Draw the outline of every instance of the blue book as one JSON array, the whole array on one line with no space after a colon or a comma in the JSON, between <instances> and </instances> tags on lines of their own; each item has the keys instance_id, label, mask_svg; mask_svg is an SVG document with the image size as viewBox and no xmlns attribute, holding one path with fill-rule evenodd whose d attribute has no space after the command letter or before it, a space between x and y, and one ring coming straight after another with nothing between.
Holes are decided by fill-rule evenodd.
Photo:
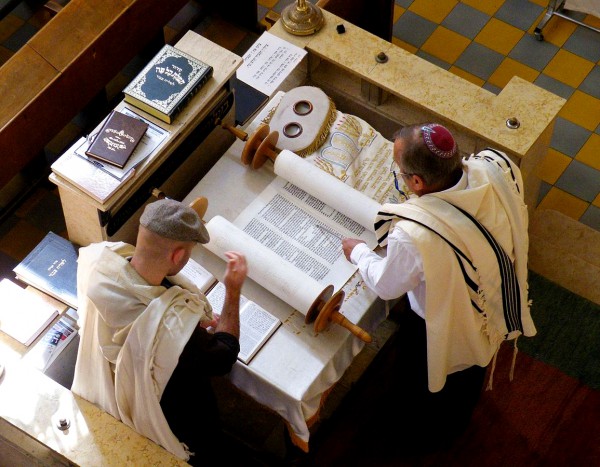
<instances>
[{"instance_id":1,"label":"blue book","mask_svg":"<svg viewBox=\"0 0 600 467\"><path fill-rule=\"evenodd\" d=\"M13 269L17 279L51 296L77 310L77 270L78 246L66 239L50 231L35 248Z\"/></svg>"},{"instance_id":2,"label":"blue book","mask_svg":"<svg viewBox=\"0 0 600 467\"><path fill-rule=\"evenodd\" d=\"M173 122L175 117L203 85L212 77L213 67L167 44L153 58L146 66L131 82L124 90L124 100L129 103L169 124Z\"/></svg>"}]
</instances>

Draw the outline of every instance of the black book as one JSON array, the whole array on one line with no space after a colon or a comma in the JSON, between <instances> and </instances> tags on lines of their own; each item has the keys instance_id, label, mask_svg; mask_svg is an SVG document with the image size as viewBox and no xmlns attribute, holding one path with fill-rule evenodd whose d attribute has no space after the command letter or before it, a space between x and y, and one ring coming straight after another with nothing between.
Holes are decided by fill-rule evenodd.
<instances>
[{"instance_id":1,"label":"black book","mask_svg":"<svg viewBox=\"0 0 600 467\"><path fill-rule=\"evenodd\" d=\"M78 246L66 239L50 231L39 244L13 269L17 279L40 290L73 308L77 309L77 270Z\"/></svg>"},{"instance_id":2,"label":"black book","mask_svg":"<svg viewBox=\"0 0 600 467\"><path fill-rule=\"evenodd\" d=\"M167 44L152 59L124 90L124 100L129 103L167 123L172 123L174 118L205 83L212 77L213 67Z\"/></svg>"}]
</instances>

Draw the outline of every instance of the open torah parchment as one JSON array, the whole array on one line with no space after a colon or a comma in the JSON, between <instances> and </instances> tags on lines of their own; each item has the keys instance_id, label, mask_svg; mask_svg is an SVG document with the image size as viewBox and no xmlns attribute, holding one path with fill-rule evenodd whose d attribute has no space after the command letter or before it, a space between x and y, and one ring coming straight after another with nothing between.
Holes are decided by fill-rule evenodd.
<instances>
[{"instance_id":1,"label":"open torah parchment","mask_svg":"<svg viewBox=\"0 0 600 467\"><path fill-rule=\"evenodd\" d=\"M346 260L341 249L341 237L362 238L372 249L376 244L373 223L380 204L311 164L293 153L284 150L276 158L274 169L277 176L256 199L252 201L233 223L215 215L206 225L212 240L204 247L223 259L225 251L234 250L243 252L247 256L249 277L296 309L305 314L326 286L332 286L338 292L355 271L356 267Z\"/></svg>"}]
</instances>

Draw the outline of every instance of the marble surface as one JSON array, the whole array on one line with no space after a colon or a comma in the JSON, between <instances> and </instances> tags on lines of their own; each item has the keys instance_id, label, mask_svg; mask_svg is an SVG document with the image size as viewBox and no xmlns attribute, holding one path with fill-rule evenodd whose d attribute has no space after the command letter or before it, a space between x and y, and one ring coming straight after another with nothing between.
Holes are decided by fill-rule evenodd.
<instances>
[{"instance_id":1,"label":"marble surface","mask_svg":"<svg viewBox=\"0 0 600 467\"><path fill-rule=\"evenodd\" d=\"M536 142L548 127L552 126L556 115L565 103L564 99L518 77L514 77L497 96L490 92L471 83L357 27L324 10L325 26L312 36L295 36L285 31L279 20L268 32L306 49L310 54L333 63L337 66L377 85L400 99L402 103L423 110L431 117L439 117L444 121L451 122L460 130L488 142L494 143L498 149L504 150L521 159L537 149ZM506 119L516 117L522 125L514 131L506 127ZM389 60L385 63L379 63L374 59L379 52L385 52ZM341 34L337 33L335 26L343 23L347 32Z\"/></svg>"},{"instance_id":2,"label":"marble surface","mask_svg":"<svg viewBox=\"0 0 600 467\"><path fill-rule=\"evenodd\" d=\"M4 374L0 378L0 416L12 425L40 443L40 448L45 447L61 455L73 464L91 466L156 465L175 466L188 465L148 439L144 437L92 404L80 398L42 373L21 363L20 358L29 349L0 331L0 360L5 366ZM63 431L58 428L59 420L65 418L71 423L69 429ZM0 434L3 437L7 436L4 432Z\"/></svg>"}]
</instances>

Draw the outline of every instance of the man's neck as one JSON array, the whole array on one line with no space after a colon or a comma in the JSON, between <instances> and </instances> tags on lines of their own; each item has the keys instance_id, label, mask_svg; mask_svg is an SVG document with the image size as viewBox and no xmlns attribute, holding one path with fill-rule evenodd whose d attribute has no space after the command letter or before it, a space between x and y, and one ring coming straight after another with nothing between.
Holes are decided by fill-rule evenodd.
<instances>
[{"instance_id":1,"label":"man's neck","mask_svg":"<svg viewBox=\"0 0 600 467\"><path fill-rule=\"evenodd\" d=\"M161 285L161 284L167 275L158 267L154 264L147 264L143 259L138 256L134 255L129 262L139 275L150 285Z\"/></svg>"}]
</instances>

